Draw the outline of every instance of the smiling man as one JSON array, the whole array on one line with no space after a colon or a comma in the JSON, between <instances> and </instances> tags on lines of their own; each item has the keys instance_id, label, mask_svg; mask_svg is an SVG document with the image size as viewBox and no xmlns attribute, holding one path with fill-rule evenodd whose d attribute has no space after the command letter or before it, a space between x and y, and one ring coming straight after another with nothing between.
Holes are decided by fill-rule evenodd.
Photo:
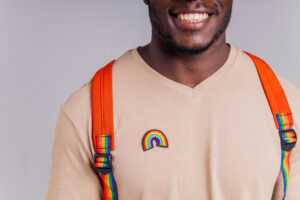
<instances>
[{"instance_id":1,"label":"smiling man","mask_svg":"<svg viewBox=\"0 0 300 200\"><path fill-rule=\"evenodd\" d=\"M97 200L102 199L139 200L262 200L270 199L279 200L284 196L284 183L281 171L281 152L291 152L281 150L281 140L278 133L266 94L256 67L251 57L231 44L226 43L225 32L230 20L233 0L143 0L149 9L149 13L152 26L152 38L148 45L127 51L112 65L114 149L111 153L116 193L117 197L108 198L103 189L106 182L94 166L94 153L92 130L91 81L75 91L61 107L56 130L50 181L47 196L47 200ZM300 148L298 144L289 155L291 171L287 192L286 200L300 200ZM285 93L294 118L294 123L288 123L295 132L300 132L300 90L278 74L276 74ZM294 143L297 138L289 138L289 142ZM289 129L289 135L294 133Z\"/></svg>"}]
</instances>

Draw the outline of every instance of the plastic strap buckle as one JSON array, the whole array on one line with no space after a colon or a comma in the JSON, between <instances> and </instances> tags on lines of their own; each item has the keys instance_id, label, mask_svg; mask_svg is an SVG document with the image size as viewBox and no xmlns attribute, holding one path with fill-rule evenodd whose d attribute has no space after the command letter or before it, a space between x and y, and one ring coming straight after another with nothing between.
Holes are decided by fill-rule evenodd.
<instances>
[{"instance_id":1,"label":"plastic strap buckle","mask_svg":"<svg viewBox=\"0 0 300 200\"><path fill-rule=\"evenodd\" d=\"M94 164L98 172L102 174L107 174L111 172L112 170L112 156L111 154L107 154L95 153L94 158Z\"/></svg>"},{"instance_id":2,"label":"plastic strap buckle","mask_svg":"<svg viewBox=\"0 0 300 200\"><path fill-rule=\"evenodd\" d=\"M281 148L286 151L291 151L295 146L297 141L297 137L296 133L294 129L290 129L286 130L279 130L279 132L281 143Z\"/></svg>"}]
</instances>

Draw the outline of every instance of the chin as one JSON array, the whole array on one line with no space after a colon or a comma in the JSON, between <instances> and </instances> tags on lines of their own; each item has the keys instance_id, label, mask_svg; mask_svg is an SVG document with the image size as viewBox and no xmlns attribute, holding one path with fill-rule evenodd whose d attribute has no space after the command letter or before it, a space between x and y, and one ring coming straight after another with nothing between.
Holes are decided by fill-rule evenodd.
<instances>
[{"instance_id":1,"label":"chin","mask_svg":"<svg viewBox=\"0 0 300 200\"><path fill-rule=\"evenodd\" d=\"M177 52L184 55L195 55L203 53L209 49L212 45L214 42L214 40L212 40L208 42L200 42L195 44L195 43L190 45L186 45L186 43L181 43L173 41L169 44L172 48L176 50L176 52Z\"/></svg>"}]
</instances>

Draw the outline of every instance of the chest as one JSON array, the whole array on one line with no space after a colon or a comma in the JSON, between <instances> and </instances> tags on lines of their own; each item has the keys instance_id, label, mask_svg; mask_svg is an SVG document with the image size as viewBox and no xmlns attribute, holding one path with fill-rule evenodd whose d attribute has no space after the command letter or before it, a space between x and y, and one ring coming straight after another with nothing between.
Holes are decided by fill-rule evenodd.
<instances>
[{"instance_id":1,"label":"chest","mask_svg":"<svg viewBox=\"0 0 300 200\"><path fill-rule=\"evenodd\" d=\"M136 199L233 199L249 198L256 199L270 198L280 169L280 141L267 101L263 98L257 98L255 102L247 101L243 93L230 99L224 98L220 102L218 99L204 98L185 104L177 100L160 101L156 98L152 98L152 104L148 106L138 101L131 106L120 105L120 109L115 118L115 137L116 149L113 153L113 159L114 172L120 197ZM153 148L144 151L143 146L145 135L152 130L159 130L165 137L168 143L167 147L157 146L159 140L152 140Z\"/></svg>"}]
</instances>

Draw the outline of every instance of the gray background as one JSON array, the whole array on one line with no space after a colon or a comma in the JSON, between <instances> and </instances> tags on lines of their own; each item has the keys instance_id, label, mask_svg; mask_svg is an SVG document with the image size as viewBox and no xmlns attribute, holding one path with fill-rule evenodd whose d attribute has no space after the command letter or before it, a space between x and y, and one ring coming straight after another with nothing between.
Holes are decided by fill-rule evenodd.
<instances>
[{"instance_id":1,"label":"gray background","mask_svg":"<svg viewBox=\"0 0 300 200\"><path fill-rule=\"evenodd\" d=\"M150 38L150 25L146 7L141 0L39 0L0 0L0 137L0 199L12 199L35 200L44 199L47 188L51 158L51 152L54 136L54 131L59 107L74 90L90 80L97 69L112 59L118 57L127 50L147 43ZM228 31L228 41L241 49L247 50L265 59L274 69L300 88L300 60L298 49L300 42L300 16L299 12L300 0L239 0L234 2L233 18Z\"/></svg>"}]
</instances>

